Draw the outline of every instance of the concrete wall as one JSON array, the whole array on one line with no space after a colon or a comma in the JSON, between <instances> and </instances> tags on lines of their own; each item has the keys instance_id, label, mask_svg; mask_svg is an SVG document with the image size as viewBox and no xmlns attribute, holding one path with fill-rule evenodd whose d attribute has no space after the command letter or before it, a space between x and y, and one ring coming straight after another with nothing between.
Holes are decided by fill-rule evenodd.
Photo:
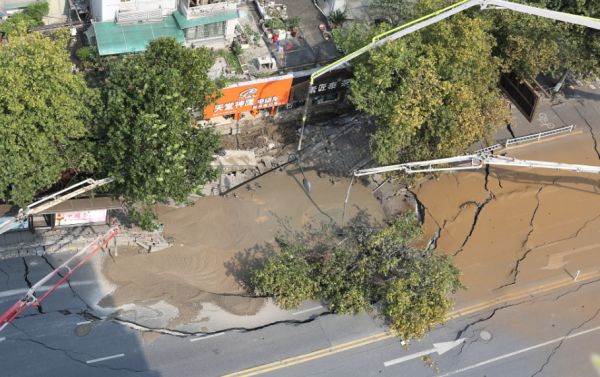
<instances>
[{"instance_id":1,"label":"concrete wall","mask_svg":"<svg viewBox=\"0 0 600 377\"><path fill-rule=\"evenodd\" d=\"M111 21L115 20L116 14L121 4L120 0L90 0L91 13L93 18L97 21Z\"/></svg>"},{"instance_id":2,"label":"concrete wall","mask_svg":"<svg viewBox=\"0 0 600 377\"><path fill-rule=\"evenodd\" d=\"M47 0L49 7L49 12L48 16L44 18L44 22L46 25L53 24L63 23L67 21L69 10L69 5L67 0Z\"/></svg>"},{"instance_id":3,"label":"concrete wall","mask_svg":"<svg viewBox=\"0 0 600 377\"><path fill-rule=\"evenodd\" d=\"M228 43L232 43L234 36L235 38L235 28L239 23L238 19L234 19L226 22L225 33L225 38Z\"/></svg>"},{"instance_id":4,"label":"concrete wall","mask_svg":"<svg viewBox=\"0 0 600 377\"><path fill-rule=\"evenodd\" d=\"M162 9L163 17L171 14L176 10L177 0L132 0L129 2L122 2L119 0L90 0L90 5L93 18L97 21L114 21L119 10L128 11L149 11L158 9ZM51 0L55 2L60 0Z\"/></svg>"}]
</instances>

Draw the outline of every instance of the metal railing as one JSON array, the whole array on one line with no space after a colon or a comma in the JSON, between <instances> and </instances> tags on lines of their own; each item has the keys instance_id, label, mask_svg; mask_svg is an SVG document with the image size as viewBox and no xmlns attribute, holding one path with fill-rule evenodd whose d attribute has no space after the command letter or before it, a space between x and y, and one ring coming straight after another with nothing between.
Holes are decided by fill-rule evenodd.
<instances>
[{"instance_id":1,"label":"metal railing","mask_svg":"<svg viewBox=\"0 0 600 377\"><path fill-rule=\"evenodd\" d=\"M574 125L567 126L551 130L537 133L515 138L508 139L502 143L500 143L484 148L480 149L475 152L477 154L482 154L489 153L496 150L509 147L509 146L514 145L520 144L533 141L539 141L542 139L553 136L565 133L571 133L575 127Z\"/></svg>"},{"instance_id":2,"label":"metal railing","mask_svg":"<svg viewBox=\"0 0 600 377\"><path fill-rule=\"evenodd\" d=\"M534 141L538 141L544 138L564 133L571 133L575 126L573 125L563 127L552 130L541 132L536 134L528 135L516 138L506 140L503 147L507 147L511 145L520 144L525 142Z\"/></svg>"},{"instance_id":3,"label":"metal railing","mask_svg":"<svg viewBox=\"0 0 600 377\"><path fill-rule=\"evenodd\" d=\"M140 22L159 22L163 20L162 9L154 9L156 10L142 11L137 11L133 10L122 11L120 10L117 14L116 24L134 24Z\"/></svg>"}]
</instances>

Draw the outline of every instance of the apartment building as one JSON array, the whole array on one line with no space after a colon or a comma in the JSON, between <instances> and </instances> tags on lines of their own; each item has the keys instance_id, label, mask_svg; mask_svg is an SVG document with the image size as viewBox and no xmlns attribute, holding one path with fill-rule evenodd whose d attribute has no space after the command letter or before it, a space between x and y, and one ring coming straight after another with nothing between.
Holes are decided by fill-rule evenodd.
<instances>
[{"instance_id":1,"label":"apartment building","mask_svg":"<svg viewBox=\"0 0 600 377\"><path fill-rule=\"evenodd\" d=\"M189 47L207 46L221 48L230 44L234 37L239 16L238 9L239 0L90 0L91 14L94 20L94 34L99 53L102 56L143 51L151 40L164 36L173 37L183 44Z\"/></svg>"}]
</instances>

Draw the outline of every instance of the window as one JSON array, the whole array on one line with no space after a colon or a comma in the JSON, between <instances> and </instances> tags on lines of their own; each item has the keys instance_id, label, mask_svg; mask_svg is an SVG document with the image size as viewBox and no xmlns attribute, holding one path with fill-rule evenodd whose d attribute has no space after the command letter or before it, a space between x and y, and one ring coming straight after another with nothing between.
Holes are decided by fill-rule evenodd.
<instances>
[{"instance_id":1,"label":"window","mask_svg":"<svg viewBox=\"0 0 600 377\"><path fill-rule=\"evenodd\" d=\"M320 104L333 102L338 100L339 98L339 92L332 92L334 93L330 93L319 95L314 96L312 103L316 105Z\"/></svg>"},{"instance_id":2,"label":"window","mask_svg":"<svg viewBox=\"0 0 600 377\"><path fill-rule=\"evenodd\" d=\"M188 7L193 7L205 5L214 4L224 2L227 0L188 0Z\"/></svg>"},{"instance_id":3,"label":"window","mask_svg":"<svg viewBox=\"0 0 600 377\"><path fill-rule=\"evenodd\" d=\"M226 21L201 25L195 27L189 28L185 30L185 36L187 40L192 40L205 39L217 37L225 35L225 31Z\"/></svg>"}]
</instances>

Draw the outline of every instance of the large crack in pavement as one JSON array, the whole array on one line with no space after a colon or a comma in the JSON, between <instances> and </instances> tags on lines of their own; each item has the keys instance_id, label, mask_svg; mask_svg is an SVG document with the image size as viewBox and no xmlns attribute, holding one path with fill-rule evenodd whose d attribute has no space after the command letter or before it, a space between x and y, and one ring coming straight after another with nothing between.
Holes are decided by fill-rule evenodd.
<instances>
[{"instance_id":1,"label":"large crack in pavement","mask_svg":"<svg viewBox=\"0 0 600 377\"><path fill-rule=\"evenodd\" d=\"M22 259L24 267L24 279L28 288L32 289L32 284L29 278L29 266L24 256ZM39 314L43 314L44 312L42 307L39 303L36 305L34 305L38 311ZM35 296L35 292L34 294L34 298Z\"/></svg>"},{"instance_id":2,"label":"large crack in pavement","mask_svg":"<svg viewBox=\"0 0 600 377\"><path fill-rule=\"evenodd\" d=\"M492 311L488 316L480 318L476 320L465 325L462 329L457 332L455 339L456 340L460 339L465 332L470 328L475 325L489 320L495 316L498 311L508 308L520 305L534 300L533 296L532 298L514 303L506 304L496 307Z\"/></svg>"},{"instance_id":3,"label":"large crack in pavement","mask_svg":"<svg viewBox=\"0 0 600 377\"><path fill-rule=\"evenodd\" d=\"M442 233L448 225L454 223L462 213L465 209L472 205L477 206L477 202L473 201L469 201L462 203L459 207L459 211L450 219L445 219L442 224L437 230L429 241L426 248L429 250L434 250L437 248L437 244Z\"/></svg>"},{"instance_id":4,"label":"large crack in pavement","mask_svg":"<svg viewBox=\"0 0 600 377\"><path fill-rule=\"evenodd\" d=\"M471 225L470 230L457 251L452 256L456 256L464 250L464 248L470 239L473 234L479 219L481 213L485 206L491 202L495 197L494 193L490 191L488 197L484 201L480 203L476 203L476 209L474 215L473 221ZM472 202L467 202L460 205L462 206Z\"/></svg>"},{"instance_id":5,"label":"large crack in pavement","mask_svg":"<svg viewBox=\"0 0 600 377\"><path fill-rule=\"evenodd\" d=\"M1 266L0 268L0 272L5 275L6 279L4 284L8 286L8 283L10 279L10 275L3 269L2 268Z\"/></svg>"},{"instance_id":6,"label":"large crack in pavement","mask_svg":"<svg viewBox=\"0 0 600 377\"><path fill-rule=\"evenodd\" d=\"M531 235L535 229L534 224L535 218L538 212L540 205L540 201L539 196L541 192L546 186L541 186L536 193L535 197L536 199L536 205L531 216L529 224L529 230L526 236L521 245L521 250L527 248L520 258L518 258L510 272L512 276L512 281L504 284L494 289L494 291L501 289L508 286L516 284L520 270L519 268L521 263L526 259L530 252L536 248L531 247L527 247Z\"/></svg>"},{"instance_id":7,"label":"large crack in pavement","mask_svg":"<svg viewBox=\"0 0 600 377\"><path fill-rule=\"evenodd\" d=\"M599 214L594 217L585 221L581 227L577 229L577 230L574 234L564 238L556 240L549 241L542 244L536 245L535 248L545 247L545 246L557 244L572 239L577 238L582 231L591 223L595 221L600 218L600 214Z\"/></svg>"},{"instance_id":8,"label":"large crack in pavement","mask_svg":"<svg viewBox=\"0 0 600 377\"><path fill-rule=\"evenodd\" d=\"M480 318L465 325L462 329L458 331L456 337L455 335L455 340L460 339L467 330L475 325L489 320L495 316L497 312L505 309L523 304L534 300L534 297L518 302L509 304L505 304L501 306L495 307L492 311L488 316ZM473 343L477 341L477 337L470 337L468 342L463 342L457 354L460 355L463 351L465 346Z\"/></svg>"},{"instance_id":9,"label":"large crack in pavement","mask_svg":"<svg viewBox=\"0 0 600 377\"><path fill-rule=\"evenodd\" d=\"M64 282L66 282L74 297L76 298L83 303L88 310L93 311L93 309L91 305L85 301L79 293L75 290L71 284L70 279L68 279ZM56 268L48 259L46 255L42 255L41 257L45 262L51 269L51 270L55 270ZM64 275L59 271L57 271L57 275L62 278Z\"/></svg>"},{"instance_id":10,"label":"large crack in pavement","mask_svg":"<svg viewBox=\"0 0 600 377\"><path fill-rule=\"evenodd\" d=\"M152 327L130 320L119 317L115 314L103 318L87 311L82 314L87 320L98 321L109 321L120 324L134 330L145 332L155 333L174 336L182 338L194 336L207 336L231 332L248 333L258 331L270 327L280 325L291 325L296 326L310 323L321 317L335 314L327 311L314 315L304 320L279 320L255 327L233 327L210 332L202 331L189 331L172 329L165 327Z\"/></svg>"},{"instance_id":11,"label":"large crack in pavement","mask_svg":"<svg viewBox=\"0 0 600 377\"><path fill-rule=\"evenodd\" d=\"M582 288L589 285L593 284L597 282L600 282L600 277L599 279L595 279L578 285L574 290L571 290L561 294L554 298L554 301L557 301L563 297L567 295L576 293Z\"/></svg>"},{"instance_id":12,"label":"large crack in pavement","mask_svg":"<svg viewBox=\"0 0 600 377\"><path fill-rule=\"evenodd\" d=\"M142 370L124 367L113 367L106 365L88 363L84 360L75 356L83 356L86 358L91 359L95 356L76 351L72 351L57 347L51 346L35 338L24 330L18 327L14 323L10 324L17 330L25 336L25 338L10 337L7 341L12 341L32 343L54 352L60 352L67 358L72 361L84 366L97 369L106 369L114 371L121 371L131 373L144 373L149 371L147 370Z\"/></svg>"},{"instance_id":13,"label":"large crack in pavement","mask_svg":"<svg viewBox=\"0 0 600 377\"><path fill-rule=\"evenodd\" d=\"M531 377L534 377L538 375L543 372L544 368L549 364L552 358L559 350L568 336L588 323L595 319L600 313L600 306L591 317L581 323L577 326L569 330L566 334L560 341L553 349L547 357L543 364L539 368L538 370L531 375Z\"/></svg>"},{"instance_id":14,"label":"large crack in pavement","mask_svg":"<svg viewBox=\"0 0 600 377\"><path fill-rule=\"evenodd\" d=\"M591 125L575 105L574 108L579 115L584 121L589 129L590 134L594 145L594 149L599 160L600 160L600 151L598 148L598 142L594 133Z\"/></svg>"}]
</instances>

